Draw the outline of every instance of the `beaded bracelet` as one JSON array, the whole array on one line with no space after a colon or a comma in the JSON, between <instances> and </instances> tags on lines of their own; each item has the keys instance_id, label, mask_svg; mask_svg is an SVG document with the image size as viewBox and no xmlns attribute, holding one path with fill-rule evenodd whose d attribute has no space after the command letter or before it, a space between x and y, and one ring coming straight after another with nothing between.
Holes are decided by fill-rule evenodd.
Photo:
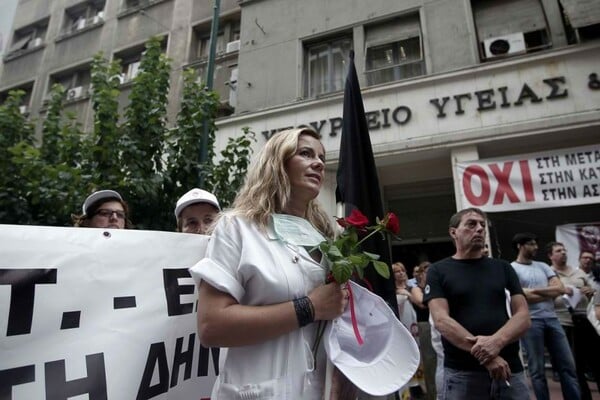
<instances>
[{"instance_id":1,"label":"beaded bracelet","mask_svg":"<svg viewBox=\"0 0 600 400\"><path fill-rule=\"evenodd\" d=\"M297 319L300 327L302 327L314 322L314 307L309 297L305 296L293 300L295 310Z\"/></svg>"}]
</instances>

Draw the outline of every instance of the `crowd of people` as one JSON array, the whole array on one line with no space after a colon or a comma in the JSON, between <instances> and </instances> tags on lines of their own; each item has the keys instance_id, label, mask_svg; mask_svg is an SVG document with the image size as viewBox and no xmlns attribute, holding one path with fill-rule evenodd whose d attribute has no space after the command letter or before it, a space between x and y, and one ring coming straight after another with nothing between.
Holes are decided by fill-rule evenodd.
<instances>
[{"instance_id":1,"label":"crowd of people","mask_svg":"<svg viewBox=\"0 0 600 400\"><path fill-rule=\"evenodd\" d=\"M410 390L410 398L443 399L524 399L550 400L545 367L549 361L560 384L563 398L591 400L590 380L600 392L600 336L588 318L588 304L597 318L600 314L600 267L594 265L594 254L585 250L579 254L579 266L568 266L566 247L560 242L549 242L544 249L550 265L536 260L538 240L536 235L524 232L514 235L512 243L518 257L511 263L490 257L486 250L486 214L477 208L469 208L452 215L449 225L449 233L455 244L455 255L431 264L427 263L413 267L413 281L407 279L405 266L396 262L394 269L400 318L406 324L416 320L425 382L419 386L427 391L424 395L414 390ZM428 362L429 347L433 347L437 365ZM416 315L409 316L404 308L411 302ZM427 308L430 314L429 325L424 323L423 308Z\"/></svg>"},{"instance_id":2,"label":"crowd of people","mask_svg":"<svg viewBox=\"0 0 600 400\"><path fill-rule=\"evenodd\" d=\"M277 134L264 145L230 211L223 212L214 194L194 187L176 202L174 212L178 232L212 234L205 257L189 270L198 285L198 334L203 345L229 348L227 357L213 389L212 399L354 399L359 396L336 368L329 376L317 321L332 321L343 313L351 296L347 287L327 280L328 264L315 246L336 234L330 218L316 200L324 179L325 151L317 133L309 129L292 129ZM549 400L544 354L548 353L565 399L592 399L586 376L592 375L600 386L600 339L587 317L587 304L593 304L596 315L600 317L600 273L594 265L595 253L581 252L579 267L568 266L564 244L552 241L546 248L551 265L534 260L539 246L535 234L521 232L512 239L517 256L513 263L490 257L486 241L487 214L476 208L463 209L450 218L449 233L456 247L455 255L433 263L424 262L414 267L412 280L401 262L392 264L399 318L418 340L423 384L413 381L405 396L428 399L530 399L532 394L539 400ZM82 214L73 216L74 226L121 229L131 228L126 200L115 190L102 190L92 193L83 203Z\"/></svg>"}]
</instances>

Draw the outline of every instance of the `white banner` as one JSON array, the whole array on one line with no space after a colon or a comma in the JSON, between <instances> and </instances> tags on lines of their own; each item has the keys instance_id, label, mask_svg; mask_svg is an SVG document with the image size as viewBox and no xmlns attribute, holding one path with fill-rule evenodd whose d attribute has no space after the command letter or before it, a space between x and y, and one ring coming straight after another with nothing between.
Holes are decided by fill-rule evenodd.
<instances>
[{"instance_id":1,"label":"white banner","mask_svg":"<svg viewBox=\"0 0 600 400\"><path fill-rule=\"evenodd\" d=\"M581 252L585 251L593 254L597 263L600 263L600 222L591 222L589 223L568 224L556 226L555 236L557 241L564 244L568 255L568 264L573 267L579 267L579 256Z\"/></svg>"},{"instance_id":2,"label":"white banner","mask_svg":"<svg viewBox=\"0 0 600 400\"><path fill-rule=\"evenodd\" d=\"M187 269L203 257L207 240L206 236L164 232L0 225L0 400L58 399L121 400L146 399L208 399L218 368L218 350L201 347L196 332L196 289Z\"/></svg>"},{"instance_id":3,"label":"white banner","mask_svg":"<svg viewBox=\"0 0 600 400\"><path fill-rule=\"evenodd\" d=\"M460 194L463 207L477 207L487 212L493 212L578 205L600 203L600 146L592 146L566 149L562 149L495 159L486 159L467 162L457 162L456 166L459 179Z\"/></svg>"}]
</instances>

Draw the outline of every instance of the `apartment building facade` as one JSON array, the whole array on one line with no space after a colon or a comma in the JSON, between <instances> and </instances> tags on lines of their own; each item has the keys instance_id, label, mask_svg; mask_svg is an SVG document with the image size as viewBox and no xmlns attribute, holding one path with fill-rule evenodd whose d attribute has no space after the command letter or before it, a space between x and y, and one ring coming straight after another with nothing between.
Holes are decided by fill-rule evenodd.
<instances>
[{"instance_id":1,"label":"apartment building facade","mask_svg":"<svg viewBox=\"0 0 600 400\"><path fill-rule=\"evenodd\" d=\"M309 126L321 133L327 153L327 182L320 199L333 215L336 211L334 192L341 125L343 90L349 51L354 50L385 207L400 215L403 240L394 245L394 257L412 265L422 258L437 259L453 251L447 233L447 219L458 208L466 206L464 180L457 167L460 163L492 160L506 175L511 164L531 154L555 154L572 149L593 154L600 151L600 4L585 0L408 0L403 2L343 0L222 0L215 77L222 103L217 144L222 146L227 137L237 135L246 125L257 134L259 148L272 135L286 127ZM90 100L85 96L91 58L98 50L123 61L122 104L126 103L129 80L135 75L145 39L154 34L164 37L165 51L172 60L170 116L177 112L182 70L192 66L202 77L206 69L213 1L171 0L30 0L19 2L10 50L4 57L0 79L0 97L10 89L21 88L27 92L23 110L35 115L43 110L43 99L52 83L61 82L71 90L68 107L77 112L84 125L91 123ZM574 202L555 191L556 202L549 206L499 209L491 207L493 250L505 258L511 258L509 237L517 231L535 231L543 240L551 240L556 225L575 222L600 221L598 210L599 195L592 193L587 203ZM600 186L599 175L586 175L592 191ZM473 190L479 199L485 190L481 176ZM511 203L511 192L495 195Z\"/></svg>"},{"instance_id":2,"label":"apartment building facade","mask_svg":"<svg viewBox=\"0 0 600 400\"><path fill-rule=\"evenodd\" d=\"M101 51L107 59L119 59L122 65L120 102L123 107L127 102L132 80L138 73L145 42L152 36L161 36L165 53L172 61L169 115L174 116L177 112L182 82L182 70L189 68L197 69L200 78L205 77L213 9L210 1L150 0L30 0L19 2L13 26L12 37L5 53L0 71L0 100L5 98L9 90L23 89L26 93L22 106L22 111L34 116L44 112L44 102L53 84L60 83L67 89L66 110L76 112L79 121L88 130L92 123L91 104L89 93L91 79L90 74L92 58ZM236 0L221 1L221 22L217 45L217 55L215 75L215 88L223 97L221 115L231 114L234 108L229 103L229 89L226 85L236 70L239 39L240 9Z\"/></svg>"}]
</instances>

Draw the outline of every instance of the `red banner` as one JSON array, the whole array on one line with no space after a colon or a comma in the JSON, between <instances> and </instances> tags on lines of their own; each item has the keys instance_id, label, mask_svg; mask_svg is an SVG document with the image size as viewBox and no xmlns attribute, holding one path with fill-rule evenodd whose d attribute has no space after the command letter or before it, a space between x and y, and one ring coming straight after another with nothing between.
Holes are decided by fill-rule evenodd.
<instances>
[{"instance_id":1,"label":"red banner","mask_svg":"<svg viewBox=\"0 0 600 400\"><path fill-rule=\"evenodd\" d=\"M496 159L487 159L456 163L462 207L477 207L489 212L555 207L600 203L600 148L596 146L555 150Z\"/></svg>"}]
</instances>

